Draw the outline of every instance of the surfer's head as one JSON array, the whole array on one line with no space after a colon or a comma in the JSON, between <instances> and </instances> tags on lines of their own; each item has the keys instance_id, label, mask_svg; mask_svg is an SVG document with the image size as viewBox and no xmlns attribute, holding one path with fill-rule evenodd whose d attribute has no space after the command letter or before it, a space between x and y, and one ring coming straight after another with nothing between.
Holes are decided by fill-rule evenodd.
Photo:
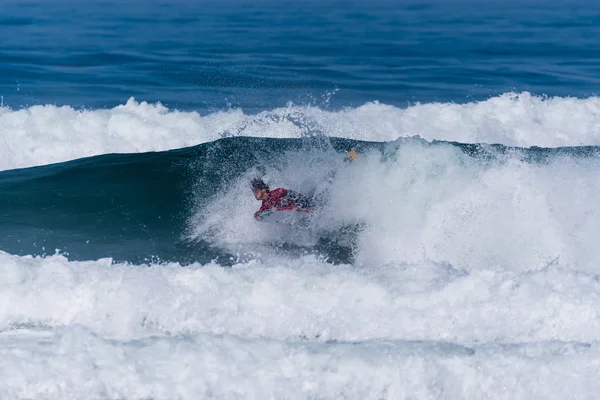
<instances>
[{"instance_id":1,"label":"surfer's head","mask_svg":"<svg viewBox=\"0 0 600 400\"><path fill-rule=\"evenodd\" d=\"M261 200L265 201L268 199L269 187L261 178L254 178L251 182L251 187L255 196L256 200Z\"/></svg>"}]
</instances>

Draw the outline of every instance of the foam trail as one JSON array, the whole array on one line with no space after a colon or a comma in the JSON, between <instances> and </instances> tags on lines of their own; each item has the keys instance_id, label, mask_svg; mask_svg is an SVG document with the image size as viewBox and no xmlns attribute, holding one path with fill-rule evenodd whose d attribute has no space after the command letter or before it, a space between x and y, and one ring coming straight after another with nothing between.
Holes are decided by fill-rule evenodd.
<instances>
[{"instance_id":1,"label":"foam trail","mask_svg":"<svg viewBox=\"0 0 600 400\"><path fill-rule=\"evenodd\" d=\"M184 112L168 109L160 104L150 104L130 99L126 104L107 110L76 110L70 107L35 106L18 110L0 106L0 170L41 165L108 153L129 153L166 150L191 146L230 136L247 136L277 138L294 138L316 134L370 141L391 141L398 138L416 135L428 140L445 140L471 143L490 142L522 147L535 146L554 147L578 145L600 145L600 99L594 96L586 99L537 97L525 92L519 94L509 93L483 101L464 104L442 103L417 104L404 109L375 102L339 111L327 111L317 107L291 105L254 114L246 114L240 109L215 112L202 116L196 112Z\"/></svg>"}]
</instances>

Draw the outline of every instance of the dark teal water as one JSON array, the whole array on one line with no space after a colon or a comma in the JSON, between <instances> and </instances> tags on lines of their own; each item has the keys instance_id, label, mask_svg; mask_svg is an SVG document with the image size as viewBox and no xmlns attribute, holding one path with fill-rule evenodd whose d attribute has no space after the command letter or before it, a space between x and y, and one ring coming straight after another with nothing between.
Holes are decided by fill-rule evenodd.
<instances>
[{"instance_id":1,"label":"dark teal water","mask_svg":"<svg viewBox=\"0 0 600 400\"><path fill-rule=\"evenodd\" d=\"M19 255L53 255L57 250L73 259L95 259L109 256L118 261L137 263L176 261L181 263L218 261L222 264L229 264L236 260L235 255L211 242L209 235L192 238L189 233L189 223L195 211L195 205L220 200L221 192L239 175L253 166L268 166L273 163L263 161L266 154L276 163L290 151L306 151L307 141L293 140L231 138L195 147L165 152L98 156L53 165L0 172L0 206L2 222L0 226L0 249ZM322 240L313 249L299 248L282 241L272 244L276 248L286 248L296 254L314 253L338 262L351 260L352 248L338 246L330 240ZM327 142L332 155L357 143L352 141L334 139ZM253 196L249 188L246 195Z\"/></svg>"}]
</instances>

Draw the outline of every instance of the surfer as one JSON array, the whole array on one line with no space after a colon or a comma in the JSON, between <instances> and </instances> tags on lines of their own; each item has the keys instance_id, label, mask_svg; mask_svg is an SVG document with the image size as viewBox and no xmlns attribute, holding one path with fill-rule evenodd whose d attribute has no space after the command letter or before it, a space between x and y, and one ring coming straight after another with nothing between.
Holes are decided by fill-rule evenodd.
<instances>
[{"instance_id":1,"label":"surfer","mask_svg":"<svg viewBox=\"0 0 600 400\"><path fill-rule=\"evenodd\" d=\"M271 191L269 187L261 178L254 178L251 182L251 186L255 199L263 202L259 210L254 214L255 218L263 211L274 209L289 209L287 210L299 209L308 210L312 208L312 198L301 194L294 191L283 188L278 188Z\"/></svg>"},{"instance_id":2,"label":"surfer","mask_svg":"<svg viewBox=\"0 0 600 400\"><path fill-rule=\"evenodd\" d=\"M257 177L251 180L251 187L256 200L262 201L261 208L253 215L257 219L262 212L267 210L278 209L306 211L311 212L315 205L314 204L313 198L284 188L278 188L271 191L269 187L261 178ZM359 157L354 147L346 154L346 160L352 161Z\"/></svg>"}]
</instances>

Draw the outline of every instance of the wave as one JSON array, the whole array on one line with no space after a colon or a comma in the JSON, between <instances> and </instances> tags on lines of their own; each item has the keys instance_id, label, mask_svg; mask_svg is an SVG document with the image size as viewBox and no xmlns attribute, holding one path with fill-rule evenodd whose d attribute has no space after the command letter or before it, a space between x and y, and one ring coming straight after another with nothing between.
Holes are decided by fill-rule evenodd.
<instances>
[{"instance_id":1,"label":"wave","mask_svg":"<svg viewBox=\"0 0 600 400\"><path fill-rule=\"evenodd\" d=\"M355 108L328 110L317 107L293 105L246 115L241 109L216 111L205 115L168 109L159 103L136 102L133 98L123 105L107 110L79 110L67 106L39 105L17 110L0 106L0 125L3 133L0 144L0 170L36 166L110 153L132 153L168 150L189 147L227 137L298 138L317 135L367 141L391 141L404 137L418 136L429 141L436 140L455 141L465 143L493 143L522 147L536 146L549 147L600 145L600 100L597 96L583 99L557 97L549 98L524 93L508 93L482 101L463 104L447 103L416 104L401 108L374 102Z\"/></svg>"},{"instance_id":2,"label":"wave","mask_svg":"<svg viewBox=\"0 0 600 400\"><path fill-rule=\"evenodd\" d=\"M433 142L410 138L384 143L315 137L302 139L228 138L186 149L140 154L107 155L40 167L7 171L0 173L1 206L4 211L0 249L19 255L53 255L56 249L74 259L85 260L110 256L120 262L208 262L215 260L224 265L251 258L287 254L294 258L309 254L324 256L332 262L371 265L420 262L429 259L468 270L495 265L500 269L525 271L543 268L557 260L585 271L596 271L599 260L592 241L600 234L600 213L595 200L600 194L598 147L543 149ZM252 216L259 206L249 190L248 180L258 172L271 184L310 194L320 199L319 218L305 231L257 223ZM359 150L360 158L351 164L343 162L345 151L354 146Z\"/></svg>"}]
</instances>

